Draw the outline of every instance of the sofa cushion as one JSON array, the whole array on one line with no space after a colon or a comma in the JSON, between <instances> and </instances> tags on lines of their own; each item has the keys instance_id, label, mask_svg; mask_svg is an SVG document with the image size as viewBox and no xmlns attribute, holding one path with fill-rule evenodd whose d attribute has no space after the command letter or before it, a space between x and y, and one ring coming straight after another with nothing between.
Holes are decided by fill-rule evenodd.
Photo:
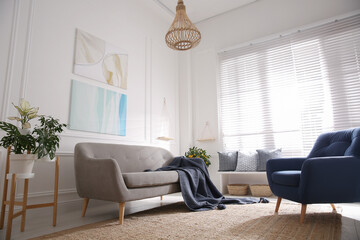
<instances>
[{"instance_id":1,"label":"sofa cushion","mask_svg":"<svg viewBox=\"0 0 360 240\"><path fill-rule=\"evenodd\" d=\"M219 171L234 171L236 168L237 163L238 159L238 152L236 151L232 151L234 152L218 152L219 156Z\"/></svg>"},{"instance_id":2,"label":"sofa cushion","mask_svg":"<svg viewBox=\"0 0 360 240\"><path fill-rule=\"evenodd\" d=\"M257 151L259 155L257 167L257 171L266 171L266 164L269 159L280 158L282 155L282 149L280 148L278 149L269 150L265 149L259 149L255 151Z\"/></svg>"},{"instance_id":3,"label":"sofa cushion","mask_svg":"<svg viewBox=\"0 0 360 240\"><path fill-rule=\"evenodd\" d=\"M242 172L250 172L257 171L257 165L259 156L257 152L250 152L252 151L246 152L240 152L239 150L238 155L238 159L236 169L235 171Z\"/></svg>"},{"instance_id":4,"label":"sofa cushion","mask_svg":"<svg viewBox=\"0 0 360 240\"><path fill-rule=\"evenodd\" d=\"M276 171L272 173L272 179L274 183L281 185L292 186L297 187L299 186L301 171L292 170L288 170L286 171Z\"/></svg>"},{"instance_id":5,"label":"sofa cushion","mask_svg":"<svg viewBox=\"0 0 360 240\"><path fill-rule=\"evenodd\" d=\"M137 188L155 186L165 185L179 182L179 177L177 172L175 171L154 171L152 172L141 172L123 173L122 175L126 185L129 188Z\"/></svg>"}]
</instances>

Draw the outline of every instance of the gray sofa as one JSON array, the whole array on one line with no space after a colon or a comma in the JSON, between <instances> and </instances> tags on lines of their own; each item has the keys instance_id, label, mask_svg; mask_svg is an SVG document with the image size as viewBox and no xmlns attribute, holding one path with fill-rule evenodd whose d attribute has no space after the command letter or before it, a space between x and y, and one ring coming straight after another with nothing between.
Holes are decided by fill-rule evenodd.
<instances>
[{"instance_id":1,"label":"gray sofa","mask_svg":"<svg viewBox=\"0 0 360 240\"><path fill-rule=\"evenodd\" d=\"M125 202L153 197L160 196L180 191L179 178L177 171L166 171L144 172L147 168L154 170L161 167L166 166L173 160L174 156L168 151L159 147L127 145L96 143L78 143L75 147L74 156L75 178L77 191L80 197L84 199L82 213L84 217L88 205L89 199L94 199L119 202L119 223L122 224L124 216Z\"/></svg>"}]
</instances>

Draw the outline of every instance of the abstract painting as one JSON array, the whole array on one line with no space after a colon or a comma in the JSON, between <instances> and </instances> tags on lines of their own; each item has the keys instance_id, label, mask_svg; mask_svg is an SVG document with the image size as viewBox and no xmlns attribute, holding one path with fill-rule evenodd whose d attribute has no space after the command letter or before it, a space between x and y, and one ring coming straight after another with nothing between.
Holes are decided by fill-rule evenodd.
<instances>
[{"instance_id":1,"label":"abstract painting","mask_svg":"<svg viewBox=\"0 0 360 240\"><path fill-rule=\"evenodd\" d=\"M75 74L81 75L93 79L124 89L127 89L127 78L128 60L128 56L125 51L108 43L101 39L81 30L77 29L76 36L75 57L73 70Z\"/></svg>"},{"instance_id":2,"label":"abstract painting","mask_svg":"<svg viewBox=\"0 0 360 240\"><path fill-rule=\"evenodd\" d=\"M126 136L126 123L127 101L127 96L124 94L100 87L91 85L80 81L72 80L70 116L69 125L70 129L77 130L110 134L124 136Z\"/></svg>"}]
</instances>

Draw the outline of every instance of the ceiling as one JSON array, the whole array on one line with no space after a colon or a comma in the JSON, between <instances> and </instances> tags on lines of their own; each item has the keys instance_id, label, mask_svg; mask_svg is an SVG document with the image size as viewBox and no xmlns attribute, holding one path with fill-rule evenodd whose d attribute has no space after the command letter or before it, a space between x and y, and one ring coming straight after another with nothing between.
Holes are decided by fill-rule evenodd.
<instances>
[{"instance_id":1,"label":"ceiling","mask_svg":"<svg viewBox=\"0 0 360 240\"><path fill-rule=\"evenodd\" d=\"M256 1L257 0L184 0L184 4L186 7L186 11L188 16L193 23L196 23L207 19L221 14L243 6ZM177 0L153 0L157 3L172 15L175 16L176 10Z\"/></svg>"}]
</instances>

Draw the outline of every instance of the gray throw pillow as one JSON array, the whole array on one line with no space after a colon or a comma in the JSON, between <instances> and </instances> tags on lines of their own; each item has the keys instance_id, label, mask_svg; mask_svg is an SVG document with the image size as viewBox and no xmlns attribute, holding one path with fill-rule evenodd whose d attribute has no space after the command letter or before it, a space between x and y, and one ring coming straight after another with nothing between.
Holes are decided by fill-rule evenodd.
<instances>
[{"instance_id":1,"label":"gray throw pillow","mask_svg":"<svg viewBox=\"0 0 360 240\"><path fill-rule=\"evenodd\" d=\"M259 156L259 158L257 168L258 171L265 171L266 169L266 162L270 159L276 158L280 158L282 155L282 150L280 147L279 149L269 150L264 149L260 149L256 150L258 152Z\"/></svg>"},{"instance_id":2,"label":"gray throw pillow","mask_svg":"<svg viewBox=\"0 0 360 240\"><path fill-rule=\"evenodd\" d=\"M237 151L232 151L234 152L218 152L219 156L219 171L234 171L236 167L237 163L238 153Z\"/></svg>"},{"instance_id":3,"label":"gray throw pillow","mask_svg":"<svg viewBox=\"0 0 360 240\"><path fill-rule=\"evenodd\" d=\"M255 152L238 152L238 159L236 169L236 171L241 172L252 172L257 170L258 157L258 153L254 151Z\"/></svg>"}]
</instances>

